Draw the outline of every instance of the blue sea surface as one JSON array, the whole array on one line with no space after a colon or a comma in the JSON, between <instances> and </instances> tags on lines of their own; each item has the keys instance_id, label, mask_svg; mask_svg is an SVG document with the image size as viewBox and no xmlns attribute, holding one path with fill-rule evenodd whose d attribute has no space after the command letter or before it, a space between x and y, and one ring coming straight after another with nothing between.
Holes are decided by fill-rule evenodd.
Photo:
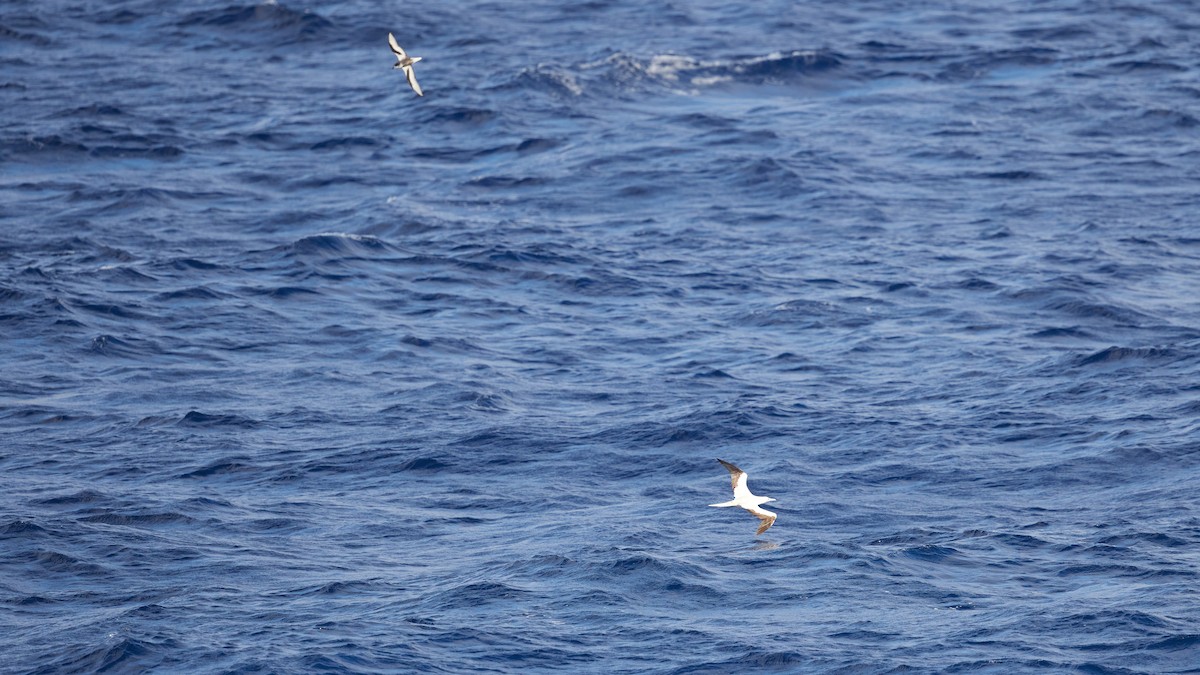
<instances>
[{"instance_id":1,"label":"blue sea surface","mask_svg":"<svg viewBox=\"0 0 1200 675\"><path fill-rule=\"evenodd\" d=\"M0 672L363 673L1200 673L1200 3L1190 1L838 2L675 0L336 2L8 0L0 4ZM730 498L729 476L715 458L739 464L779 519L762 537L749 513L707 506ZM410 90L386 44L388 31L415 57L424 98Z\"/></svg>"}]
</instances>

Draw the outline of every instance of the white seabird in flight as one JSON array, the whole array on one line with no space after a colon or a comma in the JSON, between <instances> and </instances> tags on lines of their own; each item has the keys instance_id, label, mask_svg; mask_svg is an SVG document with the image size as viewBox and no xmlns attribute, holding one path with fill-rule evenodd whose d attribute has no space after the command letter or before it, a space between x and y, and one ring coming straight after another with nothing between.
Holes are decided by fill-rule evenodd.
<instances>
[{"instance_id":1,"label":"white seabird in flight","mask_svg":"<svg viewBox=\"0 0 1200 675\"><path fill-rule=\"evenodd\" d=\"M777 514L761 508L761 504L777 500L772 498L753 495L747 487L747 474L736 466L722 460L717 460L730 472L734 496L732 501L709 505L713 507L741 507L760 519L761 523L757 530L755 535L761 535L775 523Z\"/></svg>"},{"instance_id":2,"label":"white seabird in flight","mask_svg":"<svg viewBox=\"0 0 1200 675\"><path fill-rule=\"evenodd\" d=\"M399 46L392 33L389 32L388 39L391 50L398 59L398 63L393 66L394 69L403 69L408 82L412 88L420 97L424 95L417 81L412 65L421 60L423 57L409 57L404 50Z\"/></svg>"}]
</instances>

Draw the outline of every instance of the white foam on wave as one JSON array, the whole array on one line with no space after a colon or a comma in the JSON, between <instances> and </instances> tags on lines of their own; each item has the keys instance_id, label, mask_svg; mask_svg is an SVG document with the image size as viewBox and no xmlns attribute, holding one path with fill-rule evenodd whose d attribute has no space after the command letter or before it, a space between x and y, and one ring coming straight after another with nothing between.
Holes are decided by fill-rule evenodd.
<instances>
[{"instance_id":1,"label":"white foam on wave","mask_svg":"<svg viewBox=\"0 0 1200 675\"><path fill-rule=\"evenodd\" d=\"M330 237L348 239L357 242L384 243L379 238L371 235L367 235L352 233L330 232L321 232L303 237L303 239L322 237Z\"/></svg>"},{"instance_id":2,"label":"white foam on wave","mask_svg":"<svg viewBox=\"0 0 1200 675\"><path fill-rule=\"evenodd\" d=\"M688 83L698 86L706 86L735 81L735 74L744 73L749 68L765 63L797 58L802 58L807 66L818 62L818 52L814 50L795 50L788 52L777 51L761 56L728 60L702 60L687 56L674 54L653 55L644 70L648 75L672 82L678 82L681 77L687 77ZM708 74L698 74L689 77L690 73L705 70L719 70L724 72Z\"/></svg>"}]
</instances>

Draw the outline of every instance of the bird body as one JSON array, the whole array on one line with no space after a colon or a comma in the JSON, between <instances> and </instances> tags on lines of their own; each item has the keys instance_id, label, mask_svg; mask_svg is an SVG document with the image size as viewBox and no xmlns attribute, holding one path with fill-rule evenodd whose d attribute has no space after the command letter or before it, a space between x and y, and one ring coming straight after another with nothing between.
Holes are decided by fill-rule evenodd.
<instances>
[{"instance_id":1,"label":"bird body","mask_svg":"<svg viewBox=\"0 0 1200 675\"><path fill-rule=\"evenodd\" d=\"M761 521L755 535L761 535L772 526L778 514L761 508L762 504L776 500L772 498L759 496L752 494L747 485L748 475L736 466L723 460L717 459L730 473L734 496L732 500L726 502L708 505L714 507L739 507L748 511Z\"/></svg>"},{"instance_id":2,"label":"bird body","mask_svg":"<svg viewBox=\"0 0 1200 675\"><path fill-rule=\"evenodd\" d=\"M422 57L409 57L405 51L399 46L392 33L389 33L388 39L391 50L399 61L392 67L395 69L402 69L408 82L417 95L423 96L423 93L416 79L412 65L422 60Z\"/></svg>"}]
</instances>

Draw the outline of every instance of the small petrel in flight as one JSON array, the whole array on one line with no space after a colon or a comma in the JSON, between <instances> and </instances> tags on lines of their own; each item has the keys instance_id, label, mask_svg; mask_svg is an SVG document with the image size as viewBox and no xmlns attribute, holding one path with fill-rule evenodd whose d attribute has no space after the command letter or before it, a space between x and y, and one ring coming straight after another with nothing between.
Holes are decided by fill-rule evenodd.
<instances>
[{"instance_id":1,"label":"small petrel in flight","mask_svg":"<svg viewBox=\"0 0 1200 675\"><path fill-rule=\"evenodd\" d=\"M420 97L424 95L417 81L412 65L420 61L423 57L409 57L404 50L398 44L392 33L389 32L388 39L391 50L398 59L398 63L393 66L394 69L403 69L408 82L412 88Z\"/></svg>"},{"instance_id":2,"label":"small petrel in flight","mask_svg":"<svg viewBox=\"0 0 1200 675\"><path fill-rule=\"evenodd\" d=\"M733 464L717 459L730 472L734 496L732 501L709 505L713 507L740 507L748 511L761 521L755 535L761 535L775 523L777 514L761 508L761 504L777 500L772 498L753 495L747 487L747 481L748 475Z\"/></svg>"}]
</instances>

